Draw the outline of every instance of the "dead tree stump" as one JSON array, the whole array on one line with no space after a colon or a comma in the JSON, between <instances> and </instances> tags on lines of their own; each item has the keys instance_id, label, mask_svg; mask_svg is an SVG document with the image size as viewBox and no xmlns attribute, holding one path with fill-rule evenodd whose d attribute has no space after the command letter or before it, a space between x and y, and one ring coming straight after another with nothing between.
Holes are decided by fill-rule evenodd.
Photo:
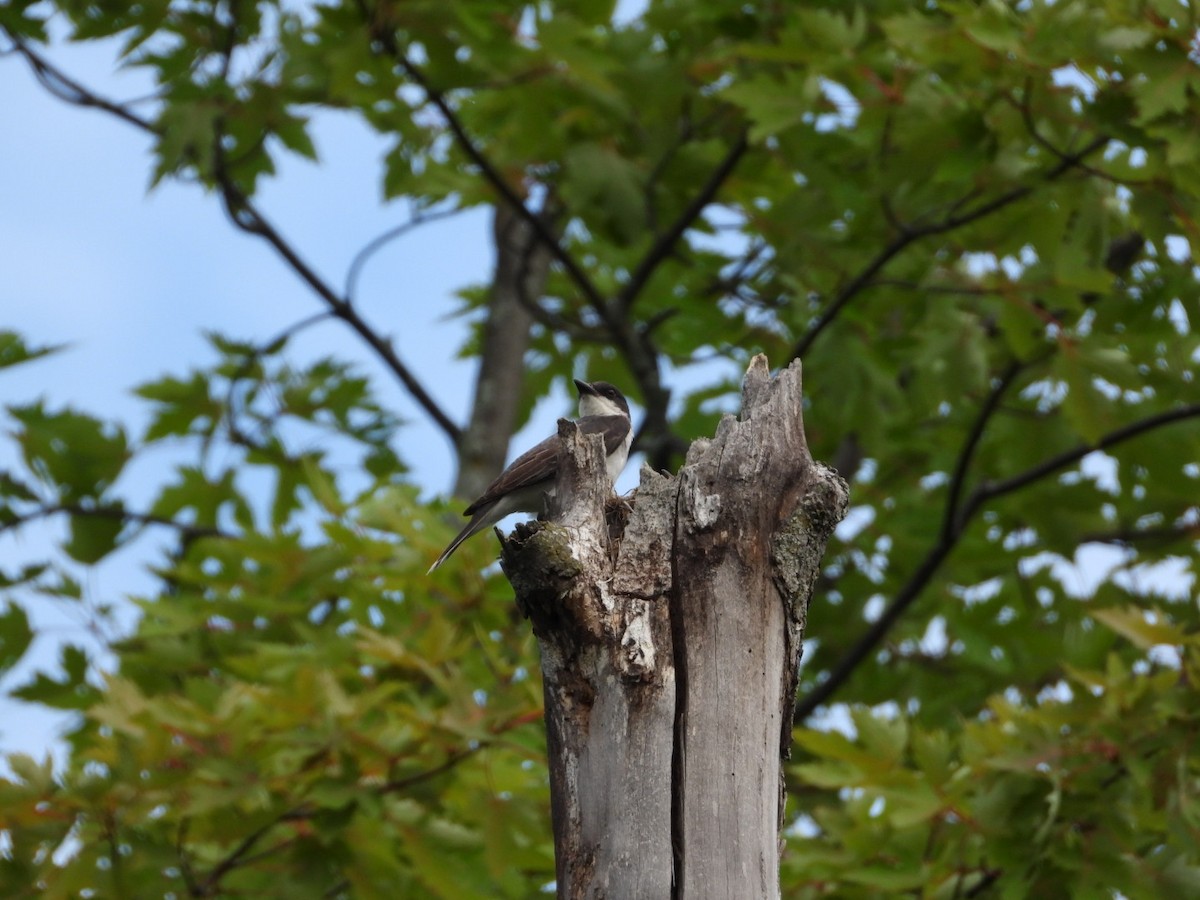
<instances>
[{"instance_id":1,"label":"dead tree stump","mask_svg":"<svg viewBox=\"0 0 1200 900\"><path fill-rule=\"evenodd\" d=\"M502 542L502 565L539 640L544 680L558 897L633 900L664 898L776 898L784 798L782 760L788 753L799 661L808 605L827 540L846 510L845 480L810 457L804 435L799 361L772 379L765 357L757 356L744 377L742 413L722 419L714 438L693 443L681 472L673 478L643 468L635 499L629 505L609 498L600 440L581 436L572 422L560 421L560 478L549 521L522 526Z\"/></svg>"}]
</instances>

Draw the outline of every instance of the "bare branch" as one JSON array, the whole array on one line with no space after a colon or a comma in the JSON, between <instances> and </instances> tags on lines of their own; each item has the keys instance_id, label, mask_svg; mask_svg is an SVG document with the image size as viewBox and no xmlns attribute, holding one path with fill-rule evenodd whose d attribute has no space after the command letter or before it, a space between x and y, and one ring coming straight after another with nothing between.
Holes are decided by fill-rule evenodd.
<instances>
[{"instance_id":1,"label":"bare branch","mask_svg":"<svg viewBox=\"0 0 1200 900\"><path fill-rule=\"evenodd\" d=\"M1004 291L999 288L992 288L984 286L954 285L927 285L916 282L897 279L877 279L871 284L878 287L891 287L905 290L918 291L925 294L938 294L972 296L990 296L1003 295Z\"/></svg>"},{"instance_id":2,"label":"bare branch","mask_svg":"<svg viewBox=\"0 0 1200 900\"><path fill-rule=\"evenodd\" d=\"M158 130L152 122L133 112L127 105L101 97L69 77L26 44L23 40L4 29L6 36L12 41L15 51L25 59L37 79L47 91L57 98L72 105L104 111L147 133L158 134Z\"/></svg>"},{"instance_id":3,"label":"bare branch","mask_svg":"<svg viewBox=\"0 0 1200 900\"><path fill-rule=\"evenodd\" d=\"M921 592L957 543L973 510L964 509L962 513L958 513L958 500L977 446L989 422L997 411L1002 397L1020 370L1020 363L1015 362L1010 364L985 399L960 451L950 485L939 540L925 559L870 628L831 670L830 676L801 701L796 708L796 721L802 721L831 696L876 646Z\"/></svg>"},{"instance_id":4,"label":"bare branch","mask_svg":"<svg viewBox=\"0 0 1200 900\"><path fill-rule=\"evenodd\" d=\"M219 129L214 141L215 178L220 188L226 211L235 227L264 239L329 308L332 315L340 319L359 335L401 382L413 397L455 445L459 441L461 433L459 428L442 409L408 367L400 360L391 341L375 330L361 317L349 300L338 295L311 267L236 185L224 163L224 152L221 146L221 130Z\"/></svg>"},{"instance_id":5,"label":"bare branch","mask_svg":"<svg viewBox=\"0 0 1200 900\"><path fill-rule=\"evenodd\" d=\"M1200 523L1189 523L1155 527L1139 528L1133 527L1116 529L1111 531L1087 533L1080 538L1080 543L1090 543L1109 544L1126 547L1138 544L1168 545L1182 540L1195 541L1200 539Z\"/></svg>"},{"instance_id":6,"label":"bare branch","mask_svg":"<svg viewBox=\"0 0 1200 900\"><path fill-rule=\"evenodd\" d=\"M387 28L379 26L365 3L360 0L359 7L375 41L422 91L430 104L436 108L453 135L460 149L479 170L483 178L512 210L527 222L558 263L562 266L577 287L602 317L607 304L604 297L577 261L563 246L546 222L527 206L496 167L476 144L443 93L431 85L420 68L415 65L397 43L394 33Z\"/></svg>"},{"instance_id":7,"label":"bare branch","mask_svg":"<svg viewBox=\"0 0 1200 900\"><path fill-rule=\"evenodd\" d=\"M481 742L474 747L452 754L442 763L430 769L401 778L390 780L380 788L380 794L392 793L402 791L449 771L488 745Z\"/></svg>"},{"instance_id":8,"label":"bare branch","mask_svg":"<svg viewBox=\"0 0 1200 900\"><path fill-rule=\"evenodd\" d=\"M1011 95L1005 95L1005 99L1020 112L1023 121L1029 134L1036 143L1057 159L1066 161L1071 154L1060 149L1041 133L1037 126L1028 98L1033 89L1032 79L1027 77L1024 90L1025 98L1020 100ZM1080 161L1074 161L1074 165L1091 175L1103 180L1122 185L1146 185L1152 183L1152 179L1139 179L1121 178Z\"/></svg>"},{"instance_id":9,"label":"bare branch","mask_svg":"<svg viewBox=\"0 0 1200 900\"><path fill-rule=\"evenodd\" d=\"M263 453L265 449L241 429L235 417L235 395L240 381L248 375L257 362L272 348L277 346L299 332L331 317L331 311L323 311L295 322L268 340L254 347L230 377L224 405L223 419L233 443Z\"/></svg>"},{"instance_id":10,"label":"bare branch","mask_svg":"<svg viewBox=\"0 0 1200 900\"><path fill-rule=\"evenodd\" d=\"M733 264L733 270L726 275L714 277L701 293L705 296L722 295L736 295L745 282L759 271L755 269L755 265L770 248L765 240L755 239L740 259Z\"/></svg>"},{"instance_id":11,"label":"bare branch","mask_svg":"<svg viewBox=\"0 0 1200 900\"><path fill-rule=\"evenodd\" d=\"M516 300L532 319L551 331L568 335L576 342L601 343L606 340L605 332L585 324L576 317L571 319L559 312L549 309L530 292L531 278L535 271L544 271L544 264L534 265L539 249L544 253L548 252L540 240L521 240L517 275L513 282ZM538 215L551 226L560 211L552 195L548 195ZM503 248L497 246L497 253L503 252ZM537 280L544 285L544 276Z\"/></svg>"},{"instance_id":12,"label":"bare branch","mask_svg":"<svg viewBox=\"0 0 1200 900\"><path fill-rule=\"evenodd\" d=\"M543 243L581 293L608 333L613 343L624 358L638 384L646 412L643 432L654 437L651 448L652 464L661 465L671 455L672 443L667 417L669 391L662 385L658 353L648 333L639 329L606 299L575 258L561 243L549 224L526 204L472 138L444 94L428 82L423 73L398 46L394 32L376 23L364 0L359 0L359 8L371 32L372 38L422 91L430 104L437 109L460 149L509 208L528 223L539 241Z\"/></svg>"},{"instance_id":13,"label":"bare branch","mask_svg":"<svg viewBox=\"0 0 1200 900\"><path fill-rule=\"evenodd\" d=\"M239 843L235 849L215 866L204 881L197 885L196 896L215 896L220 887L220 881L245 858L261 839L277 826L289 820L289 815L286 813L273 819L251 833Z\"/></svg>"}]
</instances>

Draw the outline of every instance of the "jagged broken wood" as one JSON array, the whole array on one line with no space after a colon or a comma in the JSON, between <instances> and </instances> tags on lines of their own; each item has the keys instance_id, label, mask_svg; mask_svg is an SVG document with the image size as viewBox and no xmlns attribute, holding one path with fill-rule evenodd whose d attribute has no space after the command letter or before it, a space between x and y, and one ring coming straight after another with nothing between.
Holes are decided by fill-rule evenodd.
<instances>
[{"instance_id":1,"label":"jagged broken wood","mask_svg":"<svg viewBox=\"0 0 1200 900\"><path fill-rule=\"evenodd\" d=\"M502 542L502 566L539 640L544 678L558 889L561 898L778 898L778 858L784 799L781 759L788 751L799 659L808 603L828 538L846 510L847 485L835 472L811 459L803 432L800 362L771 378L765 357L757 356L744 377L742 413L722 419L714 438L693 443L681 472L672 478L644 468L633 503L612 500L607 491L601 443L580 435L572 422L560 422L559 482L548 521L520 527Z\"/></svg>"}]
</instances>

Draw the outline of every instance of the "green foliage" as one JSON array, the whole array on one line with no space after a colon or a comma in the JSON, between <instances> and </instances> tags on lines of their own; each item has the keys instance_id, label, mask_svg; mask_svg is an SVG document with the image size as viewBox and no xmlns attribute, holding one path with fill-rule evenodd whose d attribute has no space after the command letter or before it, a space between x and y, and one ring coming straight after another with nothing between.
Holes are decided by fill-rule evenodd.
<instances>
[{"instance_id":1,"label":"green foliage","mask_svg":"<svg viewBox=\"0 0 1200 900\"><path fill-rule=\"evenodd\" d=\"M177 548L158 566L162 592L138 601L143 613L136 632L114 644L120 671L98 676L79 647L63 647L60 674L39 673L10 693L24 701L84 714L71 736L72 766L53 778L48 764L12 757L13 777L0 783L0 825L12 846L0 861L0 894L17 896L35 886L45 896L144 896L245 893L258 896L529 896L554 876L533 638L512 613L498 578L448 571L431 584L422 573L449 529L402 481L399 462L349 493L328 460L365 470L389 455L395 427L352 368L325 360L298 371L282 361L283 344L267 352L215 338L218 360L184 379L168 377L138 389L158 409L141 444L121 446L120 462L162 440L188 440L198 456L164 486L141 525L176 522ZM28 452L24 460L48 494L12 495L24 514L53 508L60 484L107 483L110 439L93 454ZM116 432L89 418L56 416L22 406L9 412L23 424L22 445L58 444L81 433L93 441ZM111 546L122 523L110 506L79 508L66 551L84 563ZM0 618L0 667L9 668L27 651L33 636L23 609L10 603ZM43 593L76 602L77 586L31 569L6 581L36 582ZM265 502L255 500L244 474L265 469L275 485ZM290 450L314 439L307 429L320 429L323 452ZM487 547L463 548L465 562L482 563ZM66 843L72 847L66 866L53 853Z\"/></svg>"},{"instance_id":2,"label":"green foliage","mask_svg":"<svg viewBox=\"0 0 1200 900\"><path fill-rule=\"evenodd\" d=\"M647 441L670 449L712 432L717 414L734 406L737 370L759 351L778 364L803 357L810 447L853 479L851 519L834 542L810 614L801 703L850 661L833 697L852 713L854 738L799 725L791 776L796 816L784 870L787 896L1186 896L1197 892L1195 724L1198 460L1195 223L1200 220L1200 84L1194 10L1171 0L834 4L653 0L633 20L613 25L610 0L521 5L497 0L233 4L6 4L0 24L12 40L41 43L52 11L79 40L119 36L127 62L152 71L163 93L146 125L156 136L155 178L191 177L218 189L236 214L286 153L315 157L307 123L325 110L351 111L388 140L380 194L446 210L521 199L552 211L566 265L551 270L525 366L528 396L581 371L630 385L647 410ZM530 896L552 879L534 654L480 540L429 581L421 574L449 531L403 476L403 432L354 369L334 359L296 367L285 350L214 337L215 364L139 387L153 415L137 441L115 424L43 401L8 407L22 461L0 477L0 530L53 514L69 517L65 554L87 566L157 527L178 537L136 632L117 645L118 670L101 680L70 647L59 675L38 674L16 695L82 714L64 773L21 759L0 789L0 824L13 846L0 860L5 890L41 883L49 895L157 896L167 891L289 896ZM170 442L189 453L144 509L128 509L118 482L146 448ZM0 573L0 584L79 604L79 566L55 559ZM26 615L8 603L0 617L0 667L16 665L31 641ZM1102 543L1121 548L1095 590L1079 591L1069 569ZM904 609L864 654L850 655L889 603ZM16 335L0 332L0 366L36 357ZM671 421L655 378L683 370ZM465 285L460 309L478 322L488 291Z\"/></svg>"},{"instance_id":3,"label":"green foliage","mask_svg":"<svg viewBox=\"0 0 1200 900\"><path fill-rule=\"evenodd\" d=\"M1066 665L1064 680L1038 698L994 697L982 709L942 730L859 709L853 719L858 738L801 729L795 739L808 761L791 766L793 793L816 836L794 841L786 862L795 897L839 896L868 897L891 891L913 891L924 897L988 896L1108 896L1114 891L1130 897L1194 896L1200 889L1200 865L1195 852L1200 825L1194 802L1200 774L1195 754L1178 752L1200 738L1194 686L1200 676L1200 641L1177 630L1148 627L1143 614L1102 610L1097 620L1120 619L1119 633L1137 635L1140 646L1179 646L1181 659L1168 665L1127 667L1115 652L1087 671Z\"/></svg>"}]
</instances>

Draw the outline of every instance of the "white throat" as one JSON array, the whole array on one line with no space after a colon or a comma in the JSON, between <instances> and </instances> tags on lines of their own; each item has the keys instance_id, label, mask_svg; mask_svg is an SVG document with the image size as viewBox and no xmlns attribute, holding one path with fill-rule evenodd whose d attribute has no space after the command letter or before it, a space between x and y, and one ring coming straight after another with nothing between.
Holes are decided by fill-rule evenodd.
<instances>
[{"instance_id":1,"label":"white throat","mask_svg":"<svg viewBox=\"0 0 1200 900\"><path fill-rule=\"evenodd\" d=\"M585 394L580 397L579 406L579 413L581 417L596 416L625 416L625 412L614 402L606 397L590 394Z\"/></svg>"}]
</instances>

